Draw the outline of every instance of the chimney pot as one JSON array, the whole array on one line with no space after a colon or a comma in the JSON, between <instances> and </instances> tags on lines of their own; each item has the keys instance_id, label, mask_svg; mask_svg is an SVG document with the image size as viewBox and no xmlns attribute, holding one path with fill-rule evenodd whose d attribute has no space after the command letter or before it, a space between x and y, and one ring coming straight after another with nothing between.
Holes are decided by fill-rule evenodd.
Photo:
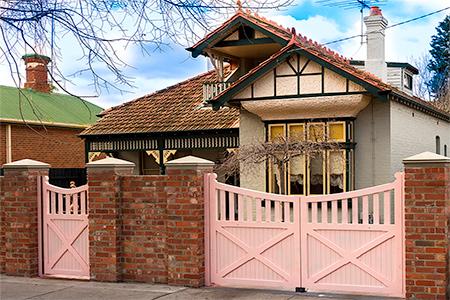
<instances>
[{"instance_id":1,"label":"chimney pot","mask_svg":"<svg viewBox=\"0 0 450 300\"><path fill-rule=\"evenodd\" d=\"M381 15L382 15L382 13L380 9L378 8L380 7L374 6L370 8L370 16Z\"/></svg>"}]
</instances>

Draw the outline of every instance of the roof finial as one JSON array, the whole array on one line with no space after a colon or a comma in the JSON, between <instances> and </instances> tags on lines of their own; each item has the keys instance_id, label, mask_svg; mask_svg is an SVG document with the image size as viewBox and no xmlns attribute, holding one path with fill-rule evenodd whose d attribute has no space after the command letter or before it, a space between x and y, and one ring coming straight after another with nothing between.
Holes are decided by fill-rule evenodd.
<instances>
[{"instance_id":1,"label":"roof finial","mask_svg":"<svg viewBox=\"0 0 450 300\"><path fill-rule=\"evenodd\" d=\"M241 2L240 0L237 0L238 10L238 11L242 11L242 7Z\"/></svg>"}]
</instances>

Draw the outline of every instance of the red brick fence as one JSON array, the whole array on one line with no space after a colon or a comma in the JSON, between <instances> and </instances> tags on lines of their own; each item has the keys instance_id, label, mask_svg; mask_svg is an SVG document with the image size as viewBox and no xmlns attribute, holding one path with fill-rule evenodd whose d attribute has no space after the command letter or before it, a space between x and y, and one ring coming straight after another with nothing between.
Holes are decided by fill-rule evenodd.
<instances>
[{"instance_id":1,"label":"red brick fence","mask_svg":"<svg viewBox=\"0 0 450 300\"><path fill-rule=\"evenodd\" d=\"M205 282L204 196L203 173L212 171L213 163L198 158L188 157L166 163L167 176L131 175L134 164L116 159L107 159L87 164L89 189L89 244L90 280L115 282L119 281L156 282L195 287L203 286ZM406 290L408 298L429 299L448 299L450 295L449 269L450 259L449 227L450 209L450 158L426 153L403 160L405 168L406 270ZM49 164L26 160L3 165L5 176L0 178L0 273L16 276L38 276L38 236L37 177L48 174Z\"/></svg>"}]
</instances>

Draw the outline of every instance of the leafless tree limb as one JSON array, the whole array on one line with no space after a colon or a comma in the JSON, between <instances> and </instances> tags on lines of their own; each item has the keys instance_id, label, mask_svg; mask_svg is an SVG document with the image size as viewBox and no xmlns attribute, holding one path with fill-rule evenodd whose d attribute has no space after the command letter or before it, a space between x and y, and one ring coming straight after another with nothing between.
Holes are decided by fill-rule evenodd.
<instances>
[{"instance_id":1,"label":"leafless tree limb","mask_svg":"<svg viewBox=\"0 0 450 300\"><path fill-rule=\"evenodd\" d=\"M218 166L218 170L228 176L234 176L240 172L240 166L244 165L250 168L258 166L262 164L272 164L278 168L279 174L284 174L288 163L292 161L295 157L303 156L308 159L305 161L310 161L325 151L330 150L338 151L341 147L340 143L332 139L331 135L325 132L322 127L311 125L306 136L306 133L291 132L289 136L279 135L264 142L250 144L243 146L233 151L227 156L222 164ZM280 190L281 194L286 194L285 187L284 176L280 176ZM345 160L344 156L342 159Z\"/></svg>"}]
</instances>

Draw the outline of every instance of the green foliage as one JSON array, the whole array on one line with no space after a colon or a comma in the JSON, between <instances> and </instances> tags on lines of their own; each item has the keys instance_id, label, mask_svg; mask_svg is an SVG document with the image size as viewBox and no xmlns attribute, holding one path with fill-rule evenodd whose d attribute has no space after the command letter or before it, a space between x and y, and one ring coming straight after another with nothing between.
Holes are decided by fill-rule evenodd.
<instances>
[{"instance_id":1,"label":"green foliage","mask_svg":"<svg viewBox=\"0 0 450 300\"><path fill-rule=\"evenodd\" d=\"M432 57L429 62L427 68L432 74L432 78L428 81L426 83L430 88L433 95L439 98L447 93L449 82L449 64L450 56L449 58L450 36L450 16L447 16L436 28L437 34L432 36L432 40L430 44L432 49L429 51Z\"/></svg>"}]
</instances>

